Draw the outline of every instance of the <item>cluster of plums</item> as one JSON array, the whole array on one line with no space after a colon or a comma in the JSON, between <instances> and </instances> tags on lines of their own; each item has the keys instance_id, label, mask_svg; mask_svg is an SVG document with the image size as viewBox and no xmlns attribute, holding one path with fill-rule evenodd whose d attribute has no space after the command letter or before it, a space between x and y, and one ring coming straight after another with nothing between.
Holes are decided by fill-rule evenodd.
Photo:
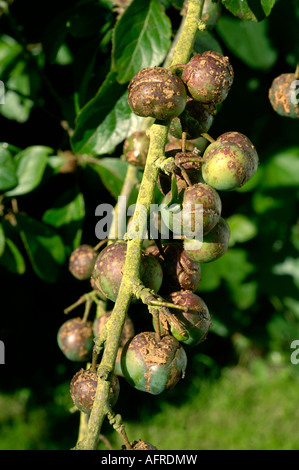
<instances>
[{"instance_id":1,"label":"cluster of plums","mask_svg":"<svg viewBox=\"0 0 299 470\"><path fill-rule=\"evenodd\" d=\"M153 330L135 334L133 323L127 315L119 347L111 389L111 405L115 403L119 390L118 376L122 376L136 389L156 395L174 387L184 375L187 364L186 349L196 346L206 338L211 325L211 317L207 306L202 298L196 293L200 287L201 273L201 263L209 263L223 256L228 248L230 233L229 225L222 216L222 203L218 191L230 191L240 188L252 177L258 167L258 155L251 141L244 135L238 132L226 132L200 150L194 142L209 130L215 117L217 105L225 100L233 81L233 70L227 57L213 51L207 51L191 58L188 64L177 69L181 69L180 77L169 69L157 67L143 69L130 81L128 99L133 112L141 116L169 122L169 141L165 150L166 156L173 156L177 170L169 176L161 172L157 183L166 204L173 201L172 182L175 177L177 189L175 200L182 212L188 207L185 215L193 225L195 214L191 207L201 204L202 210L202 241L183 236L174 240L161 240L160 244L147 244L143 249L140 266L140 279L143 285L169 303L170 316L159 315L159 329L161 334L157 335L157 324L153 322ZM98 253L91 246L81 245L70 256L69 270L78 280L90 280L94 289L100 296L115 302L117 298L124 270L127 250L127 242L120 240L109 244ZM107 312L91 322L76 318L65 321L58 333L58 346L70 360L81 362L90 360L94 337L100 335L111 314ZM71 395L76 406L82 411L90 413L96 388L96 372L82 369L73 378L71 384ZM149 139L145 132L135 132L124 142L124 154L130 163L144 169L149 146ZM187 140L184 145L184 151L176 145L184 133ZM168 221L170 230L175 234L176 226L171 216ZM136 298L132 298L134 304L140 301Z\"/></svg>"}]
</instances>

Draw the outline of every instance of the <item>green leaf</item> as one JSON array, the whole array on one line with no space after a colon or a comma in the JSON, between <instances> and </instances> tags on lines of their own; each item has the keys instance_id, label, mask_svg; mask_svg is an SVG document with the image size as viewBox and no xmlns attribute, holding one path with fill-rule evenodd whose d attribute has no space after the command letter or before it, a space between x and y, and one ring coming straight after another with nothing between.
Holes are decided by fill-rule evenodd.
<instances>
[{"instance_id":1,"label":"green leaf","mask_svg":"<svg viewBox=\"0 0 299 470\"><path fill-rule=\"evenodd\" d=\"M97 0L84 0L79 2L71 11L71 13L67 23L68 32L73 36L79 38L88 37L98 33L102 25L107 23L112 15L112 14L109 15L112 5L108 2L100 2Z\"/></svg>"},{"instance_id":2,"label":"green leaf","mask_svg":"<svg viewBox=\"0 0 299 470\"><path fill-rule=\"evenodd\" d=\"M58 155L48 156L48 162L47 160L48 165L53 171L54 173L58 173L60 168L65 164L65 158L61 156Z\"/></svg>"},{"instance_id":3,"label":"green leaf","mask_svg":"<svg viewBox=\"0 0 299 470\"><path fill-rule=\"evenodd\" d=\"M220 36L230 51L234 54L248 66L258 70L267 70L273 66L277 60L278 54L271 44L268 34L268 25L267 21L256 23L248 21L241 21L235 18L221 17L216 26L217 31Z\"/></svg>"},{"instance_id":4,"label":"green leaf","mask_svg":"<svg viewBox=\"0 0 299 470\"><path fill-rule=\"evenodd\" d=\"M67 21L71 13L71 9L67 9L54 16L54 19L50 21L43 31L42 39L43 49L46 55L48 61L52 64L54 63L59 49L65 40L67 33ZM52 32L55 31L55 34Z\"/></svg>"},{"instance_id":5,"label":"green leaf","mask_svg":"<svg viewBox=\"0 0 299 470\"><path fill-rule=\"evenodd\" d=\"M294 279L293 280L298 289L299 287L299 258L293 258L289 256L281 263L276 264L273 268L273 273L277 275L287 275Z\"/></svg>"},{"instance_id":6,"label":"green leaf","mask_svg":"<svg viewBox=\"0 0 299 470\"><path fill-rule=\"evenodd\" d=\"M212 332L217 335L221 337L229 337L230 333L230 332L226 325L214 316L213 315L212 324L210 330Z\"/></svg>"},{"instance_id":7,"label":"green leaf","mask_svg":"<svg viewBox=\"0 0 299 470\"><path fill-rule=\"evenodd\" d=\"M13 145L6 142L0 142L0 149L2 148L7 150L14 156L21 151L21 149Z\"/></svg>"},{"instance_id":8,"label":"green leaf","mask_svg":"<svg viewBox=\"0 0 299 470\"><path fill-rule=\"evenodd\" d=\"M131 80L138 71L145 67L151 67L159 65L165 57L170 47L171 25L169 18L164 12L159 1L160 0L152 0L148 2L144 2L144 0L134 0L129 6L121 17L115 28L113 42L113 50L112 67L117 73L117 80L121 83L125 83Z\"/></svg>"},{"instance_id":9,"label":"green leaf","mask_svg":"<svg viewBox=\"0 0 299 470\"><path fill-rule=\"evenodd\" d=\"M127 162L119 159L106 157L108 158L99 159L99 164L92 165L97 172L99 174L104 185L111 194L116 198L120 195L123 185L124 180L127 172L128 164ZM137 193L137 189L133 192Z\"/></svg>"},{"instance_id":10,"label":"green leaf","mask_svg":"<svg viewBox=\"0 0 299 470\"><path fill-rule=\"evenodd\" d=\"M292 226L291 228L291 232L290 239L293 246L299 251L299 219L297 223L297 224Z\"/></svg>"},{"instance_id":11,"label":"green leaf","mask_svg":"<svg viewBox=\"0 0 299 470\"><path fill-rule=\"evenodd\" d=\"M78 232L81 233L83 221L85 216L85 204L83 194L76 189L67 191L55 202L53 206L45 212L42 218L42 221L58 229L65 242L68 245L74 250L74 246L77 242Z\"/></svg>"},{"instance_id":12,"label":"green leaf","mask_svg":"<svg viewBox=\"0 0 299 470\"><path fill-rule=\"evenodd\" d=\"M116 146L125 139L129 130L133 132L142 118L139 117L132 113L127 101L127 87L116 82L116 72L110 72L96 96L82 109L78 116L74 133L71 140L72 148L75 153L86 153L94 155L102 155L113 151Z\"/></svg>"},{"instance_id":13,"label":"green leaf","mask_svg":"<svg viewBox=\"0 0 299 470\"><path fill-rule=\"evenodd\" d=\"M198 32L195 39L194 47L194 51L197 53L201 53L208 50L212 50L221 53L219 54L223 54L223 50L219 42L218 41L210 32L206 31L198 31Z\"/></svg>"},{"instance_id":14,"label":"green leaf","mask_svg":"<svg viewBox=\"0 0 299 470\"><path fill-rule=\"evenodd\" d=\"M258 283L255 281L246 282L241 284L234 285L230 285L230 289L232 298L234 302L238 309L245 310L251 307L256 302L258 287Z\"/></svg>"},{"instance_id":15,"label":"green leaf","mask_svg":"<svg viewBox=\"0 0 299 470\"><path fill-rule=\"evenodd\" d=\"M217 265L215 265L214 261L213 263L202 263L201 266L201 281L198 289L198 293L203 292L207 292L215 290L220 286L221 282L221 277L219 271L218 273Z\"/></svg>"},{"instance_id":16,"label":"green leaf","mask_svg":"<svg viewBox=\"0 0 299 470\"><path fill-rule=\"evenodd\" d=\"M8 74L11 68L12 68L22 52L23 48L16 40L9 36L5 35L1 35L0 38L0 76L2 80L6 81L6 73Z\"/></svg>"},{"instance_id":17,"label":"green leaf","mask_svg":"<svg viewBox=\"0 0 299 470\"><path fill-rule=\"evenodd\" d=\"M222 0L222 4L234 15L243 20L260 21L270 14L276 0Z\"/></svg>"},{"instance_id":18,"label":"green leaf","mask_svg":"<svg viewBox=\"0 0 299 470\"><path fill-rule=\"evenodd\" d=\"M266 16L269 16L276 2L276 0L261 0L261 5Z\"/></svg>"},{"instance_id":19,"label":"green leaf","mask_svg":"<svg viewBox=\"0 0 299 470\"><path fill-rule=\"evenodd\" d=\"M2 224L0 224L0 257L1 257L4 251L5 247L5 235L4 230Z\"/></svg>"},{"instance_id":20,"label":"green leaf","mask_svg":"<svg viewBox=\"0 0 299 470\"><path fill-rule=\"evenodd\" d=\"M293 147L295 148L290 148L275 155L268 161L264 168L263 178L260 183L260 187L270 189L268 188L291 187L298 187L299 183L299 147Z\"/></svg>"},{"instance_id":21,"label":"green leaf","mask_svg":"<svg viewBox=\"0 0 299 470\"><path fill-rule=\"evenodd\" d=\"M215 266L217 262L217 267L220 274L223 279L224 279L230 284L234 285L243 283L249 274L251 274L255 269L254 265L248 261L248 254L245 250L233 248L233 249L230 248L225 254L224 256L214 262Z\"/></svg>"},{"instance_id":22,"label":"green leaf","mask_svg":"<svg viewBox=\"0 0 299 470\"><path fill-rule=\"evenodd\" d=\"M82 193L77 193L74 198L73 190L63 194L63 196L49 209L45 212L42 218L43 222L57 228L75 221L80 221L84 218L85 214L85 209L84 198Z\"/></svg>"},{"instance_id":23,"label":"green leaf","mask_svg":"<svg viewBox=\"0 0 299 470\"><path fill-rule=\"evenodd\" d=\"M73 57L71 52L67 44L63 43L59 48L56 56L55 63L62 66L69 65L73 63Z\"/></svg>"},{"instance_id":24,"label":"green leaf","mask_svg":"<svg viewBox=\"0 0 299 470\"><path fill-rule=\"evenodd\" d=\"M271 210L277 210L283 208L284 204L284 201L280 199L274 197L273 195L265 193L261 191L257 191L253 194L252 203L254 211L258 214L262 214L267 212Z\"/></svg>"},{"instance_id":25,"label":"green leaf","mask_svg":"<svg viewBox=\"0 0 299 470\"><path fill-rule=\"evenodd\" d=\"M33 101L21 95L17 92L11 90L7 90L5 94L5 104L0 109L1 115L10 120L14 120L20 123L23 123L27 121L30 115L31 110L34 105Z\"/></svg>"},{"instance_id":26,"label":"green leaf","mask_svg":"<svg viewBox=\"0 0 299 470\"><path fill-rule=\"evenodd\" d=\"M100 133L99 129L106 117L113 109L117 102L122 96L126 89L126 87L117 83L115 72L109 72L106 78L95 97L84 106L77 117L76 126L71 141L72 147L75 153L88 153L97 154L96 150L94 150L100 137Z\"/></svg>"},{"instance_id":27,"label":"green leaf","mask_svg":"<svg viewBox=\"0 0 299 470\"><path fill-rule=\"evenodd\" d=\"M8 149L7 149L2 146L0 146L0 191L4 191L13 187L16 186L17 182L18 182L16 174L16 168L15 163L11 154Z\"/></svg>"},{"instance_id":28,"label":"green leaf","mask_svg":"<svg viewBox=\"0 0 299 470\"><path fill-rule=\"evenodd\" d=\"M246 216L241 214L234 214L227 219L230 229L231 233L230 235L229 246L233 246L237 243L243 243L248 241L255 237L258 233L258 229L256 223L252 220Z\"/></svg>"},{"instance_id":29,"label":"green leaf","mask_svg":"<svg viewBox=\"0 0 299 470\"><path fill-rule=\"evenodd\" d=\"M0 264L11 272L15 274L19 274L20 275L24 273L26 269L25 261L21 253L17 247L10 239L5 239L5 248L3 253L0 259Z\"/></svg>"},{"instance_id":30,"label":"green leaf","mask_svg":"<svg viewBox=\"0 0 299 470\"><path fill-rule=\"evenodd\" d=\"M15 188L5 193L7 196L12 197L27 194L38 186L42 179L47 163L49 154L53 152L51 148L43 146L31 146L20 152L16 155L15 160L17 171L18 183Z\"/></svg>"},{"instance_id":31,"label":"green leaf","mask_svg":"<svg viewBox=\"0 0 299 470\"><path fill-rule=\"evenodd\" d=\"M18 225L20 229L20 234L33 269L36 274L42 279L49 282L56 282L61 266L64 262L66 257L65 248L61 238L54 229L38 221L26 216L18 214L17 219Z\"/></svg>"},{"instance_id":32,"label":"green leaf","mask_svg":"<svg viewBox=\"0 0 299 470\"><path fill-rule=\"evenodd\" d=\"M5 105L0 106L0 113L6 118L22 123L28 120L31 110L34 105L34 101L38 99L38 92L40 85L40 74L38 73L36 68L24 60L19 58L18 62L14 66L5 82Z\"/></svg>"}]
</instances>

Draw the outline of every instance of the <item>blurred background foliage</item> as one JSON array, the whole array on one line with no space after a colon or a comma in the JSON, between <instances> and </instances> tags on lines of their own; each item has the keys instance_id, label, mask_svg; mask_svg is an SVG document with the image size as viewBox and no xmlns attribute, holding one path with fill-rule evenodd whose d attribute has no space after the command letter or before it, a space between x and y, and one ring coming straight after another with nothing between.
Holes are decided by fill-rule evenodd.
<instances>
[{"instance_id":1,"label":"blurred background foliage","mask_svg":"<svg viewBox=\"0 0 299 470\"><path fill-rule=\"evenodd\" d=\"M0 365L0 449L68 449L76 443L79 420L78 413L70 413L69 381L80 366L64 358L56 343L57 330L66 319L62 310L91 289L89 283L75 280L68 271L68 259L73 249L81 243L97 245L95 207L103 201L114 205L125 178L127 163L121 159L124 138L139 125L139 119L131 114L126 99L128 81L140 68L163 63L174 35L180 25L182 1L134 0L128 9L126 1L93 0L40 2L0 1L0 78L5 86L5 104L0 104L0 269L2 300L0 338L5 344L5 365ZM259 154L260 164L256 175L240 190L221 194L223 213L231 228L230 248L223 258L202 266L202 279L198 292L206 302L214 320L207 341L188 352L187 377L173 390L156 398L134 390L121 379L121 393L116 409L127 423L129 439L146 439L161 449L298 449L296 430L298 419L297 393L299 365L290 364L291 342L299 338L299 203L299 122L279 116L272 109L268 99L268 91L274 78L282 73L294 72L299 59L299 5L297 0L253 1L242 3L223 0L218 23L196 37L195 52L212 49L228 55L235 71L234 85L218 113L210 133L214 137L231 130L242 132L252 140ZM151 320L142 306L134 306L130 312L137 331L152 329ZM103 431L116 449L122 447L117 435L105 423ZM135 43L135 59L130 61L133 52L124 48L131 38ZM79 308L70 314L81 316L83 312Z\"/></svg>"}]
</instances>

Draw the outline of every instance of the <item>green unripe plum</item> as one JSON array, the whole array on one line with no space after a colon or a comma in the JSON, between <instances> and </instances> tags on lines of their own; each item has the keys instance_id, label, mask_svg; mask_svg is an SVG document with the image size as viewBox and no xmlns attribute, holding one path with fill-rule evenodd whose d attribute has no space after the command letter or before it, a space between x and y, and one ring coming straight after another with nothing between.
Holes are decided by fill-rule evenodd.
<instances>
[{"instance_id":1,"label":"green unripe plum","mask_svg":"<svg viewBox=\"0 0 299 470\"><path fill-rule=\"evenodd\" d=\"M162 336L160 340L157 339L155 332L142 332L137 335L123 347L121 359L121 369L124 376L128 383L138 390L157 395L165 391L173 388L184 375L187 364L187 359L186 352L178 341L171 335Z\"/></svg>"},{"instance_id":2,"label":"green unripe plum","mask_svg":"<svg viewBox=\"0 0 299 470\"><path fill-rule=\"evenodd\" d=\"M223 256L226 252L228 248L230 236L230 229L228 224L221 216L219 221L216 225L208 234L203 237L203 241L201 242L195 239L184 239L184 249L188 257L193 261L200 263L208 263L216 260Z\"/></svg>"},{"instance_id":3,"label":"green unripe plum","mask_svg":"<svg viewBox=\"0 0 299 470\"><path fill-rule=\"evenodd\" d=\"M183 211L188 212L188 216L186 220L190 218L191 222L191 229L194 230L195 226L195 218L196 216L195 205L203 204L203 214L202 212L203 222L203 235L210 232L219 220L222 209L222 203L218 192L213 188L207 184L199 182L185 189L183 199ZM186 210L189 206L190 204L191 211Z\"/></svg>"},{"instance_id":4,"label":"green unripe plum","mask_svg":"<svg viewBox=\"0 0 299 470\"><path fill-rule=\"evenodd\" d=\"M171 333L178 341L182 341L187 346L192 347L196 346L205 339L211 325L211 317L207 306L201 297L190 291L182 291L174 292L168 297L167 301L180 306L186 307L186 310L170 309L171 313L179 320L182 326L187 331L187 338L183 338L174 325L171 325Z\"/></svg>"},{"instance_id":5,"label":"green unripe plum","mask_svg":"<svg viewBox=\"0 0 299 470\"><path fill-rule=\"evenodd\" d=\"M204 154L205 163L202 166L202 175L205 182L218 190L229 191L237 189L243 186L256 172L258 165L258 155L251 141L243 134L236 132L229 132L222 135L215 141L208 146Z\"/></svg>"}]
</instances>

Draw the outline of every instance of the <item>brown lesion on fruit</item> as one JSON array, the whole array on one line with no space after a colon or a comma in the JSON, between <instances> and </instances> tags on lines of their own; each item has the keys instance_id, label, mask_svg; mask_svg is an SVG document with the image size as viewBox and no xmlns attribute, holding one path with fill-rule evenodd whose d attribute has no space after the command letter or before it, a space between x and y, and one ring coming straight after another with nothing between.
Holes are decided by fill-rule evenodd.
<instances>
[{"instance_id":1,"label":"brown lesion on fruit","mask_svg":"<svg viewBox=\"0 0 299 470\"><path fill-rule=\"evenodd\" d=\"M232 67L227 57L213 51L206 51L201 54L194 55L185 68L182 77L194 99L207 103L211 102L218 103L222 102L226 97L232 85L234 75Z\"/></svg>"},{"instance_id":2,"label":"brown lesion on fruit","mask_svg":"<svg viewBox=\"0 0 299 470\"><path fill-rule=\"evenodd\" d=\"M292 103L290 95L291 87L292 82L296 79L294 74L290 73L286 73L280 75L274 79L271 86L269 90L269 99L272 106L275 111L279 114L285 116L295 117L299 117L299 108L298 104Z\"/></svg>"}]
</instances>

